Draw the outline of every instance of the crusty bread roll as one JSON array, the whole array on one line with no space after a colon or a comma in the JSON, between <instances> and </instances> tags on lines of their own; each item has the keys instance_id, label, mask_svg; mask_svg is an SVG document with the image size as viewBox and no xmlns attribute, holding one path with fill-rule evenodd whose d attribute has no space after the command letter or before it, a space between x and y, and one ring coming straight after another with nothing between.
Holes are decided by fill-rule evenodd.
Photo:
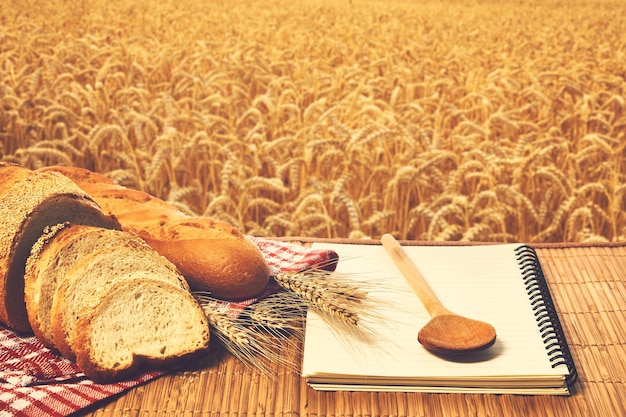
<instances>
[{"instance_id":1,"label":"crusty bread roll","mask_svg":"<svg viewBox=\"0 0 626 417\"><path fill-rule=\"evenodd\" d=\"M26 260L33 245L41 235L46 227L66 222L91 225L107 228L121 228L114 217L104 214L93 199L62 174L51 172L35 172L14 164L0 162L0 321L13 329L24 332L31 331L24 299L24 277Z\"/></svg>"},{"instance_id":2,"label":"crusty bread roll","mask_svg":"<svg viewBox=\"0 0 626 417\"><path fill-rule=\"evenodd\" d=\"M151 369L168 367L178 362L184 358L189 359L205 349L209 341L209 328L206 317L190 293L164 282L151 279L135 279L118 282L102 298L95 308L78 320L76 342L75 346L77 363L90 378L97 382L107 382L123 379L140 370L143 365Z\"/></svg>"},{"instance_id":3,"label":"crusty bread roll","mask_svg":"<svg viewBox=\"0 0 626 417\"><path fill-rule=\"evenodd\" d=\"M192 289L210 292L214 297L229 300L239 300L254 297L265 289L269 281L269 268L258 248L233 226L204 217L192 217L184 214L171 205L146 193L121 186L105 176L80 168L64 167L47 167L39 170L45 172L53 171L65 175L96 200L104 211L115 216L121 224L124 230L135 232L159 253L174 263L188 281Z\"/></svg>"}]
</instances>

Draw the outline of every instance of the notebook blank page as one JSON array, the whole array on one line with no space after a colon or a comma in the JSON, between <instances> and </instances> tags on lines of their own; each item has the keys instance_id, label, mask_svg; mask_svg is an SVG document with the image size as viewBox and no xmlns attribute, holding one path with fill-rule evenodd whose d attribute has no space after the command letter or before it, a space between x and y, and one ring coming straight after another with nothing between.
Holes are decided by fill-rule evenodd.
<instances>
[{"instance_id":1,"label":"notebook blank page","mask_svg":"<svg viewBox=\"0 0 626 417\"><path fill-rule=\"evenodd\" d=\"M362 245L315 243L314 248L327 248L337 251L340 260L336 272L352 279L372 283L376 288L369 293L372 300L380 300L374 313L377 319L363 318L363 327L373 330L365 332L365 338L343 333L339 334L314 312L308 312L302 375L331 374L410 378L435 376L449 379L516 375L562 375L568 371L562 367L553 370L547 356L524 286L514 252L517 245L463 246L408 246L404 248L440 300L449 310L467 317L488 322L495 327L497 335L496 343L488 349L453 361L439 357L423 348L417 340L417 333L431 319L419 300L382 247L375 245Z\"/></svg>"}]
</instances>

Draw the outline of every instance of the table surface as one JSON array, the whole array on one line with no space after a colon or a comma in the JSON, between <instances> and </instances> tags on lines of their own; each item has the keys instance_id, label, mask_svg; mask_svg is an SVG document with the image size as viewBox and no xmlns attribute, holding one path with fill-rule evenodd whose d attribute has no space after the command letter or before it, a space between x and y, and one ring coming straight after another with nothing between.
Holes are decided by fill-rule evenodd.
<instances>
[{"instance_id":1,"label":"table surface","mask_svg":"<svg viewBox=\"0 0 626 417\"><path fill-rule=\"evenodd\" d=\"M80 413L89 416L212 416L221 415L249 417L254 416L369 416L580 416L593 417L626 416L626 244L572 244L535 244L580 377L571 396L534 396L458 394L321 392L311 390L295 370L276 365L268 375L249 367L227 353L219 351L183 371L169 374L131 390L116 398L108 400ZM300 361L299 352L292 349L284 352L285 356L296 363ZM402 242L406 244L424 244L424 242Z\"/></svg>"}]
</instances>

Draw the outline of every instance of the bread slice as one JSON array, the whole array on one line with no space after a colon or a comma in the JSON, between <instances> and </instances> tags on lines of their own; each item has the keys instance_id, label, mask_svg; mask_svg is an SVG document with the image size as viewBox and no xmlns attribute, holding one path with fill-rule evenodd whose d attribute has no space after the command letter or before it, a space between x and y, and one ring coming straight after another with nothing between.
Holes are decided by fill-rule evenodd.
<instances>
[{"instance_id":1,"label":"bread slice","mask_svg":"<svg viewBox=\"0 0 626 417\"><path fill-rule=\"evenodd\" d=\"M28 318L35 336L49 348L55 348L54 335L52 330L50 313L58 289L58 285L69 271L80 259L97 250L124 245L130 240L134 240L139 244L144 243L141 239L129 233L113 229L106 229L90 226L69 224L65 223L51 228L35 244L27 261L24 278L25 284L25 299Z\"/></svg>"},{"instance_id":2,"label":"bread slice","mask_svg":"<svg viewBox=\"0 0 626 417\"><path fill-rule=\"evenodd\" d=\"M76 345L76 360L87 376L97 382L104 383L122 379L138 371L144 366L153 369L167 367L206 349L209 343L209 327L205 314L189 292L158 280L150 279L133 279L118 282L102 295L98 304L86 314L82 315L77 323Z\"/></svg>"},{"instance_id":3,"label":"bread slice","mask_svg":"<svg viewBox=\"0 0 626 417\"><path fill-rule=\"evenodd\" d=\"M47 227L66 222L91 225L107 228L119 229L120 225L113 216L105 215L95 201L64 175L53 172L34 172L18 165L0 162L0 322L18 331L27 332L31 330L24 299L24 281L25 265L32 247Z\"/></svg>"},{"instance_id":4,"label":"bread slice","mask_svg":"<svg viewBox=\"0 0 626 417\"><path fill-rule=\"evenodd\" d=\"M79 319L90 312L100 302L100 298L116 284L121 281L139 279L148 277L168 284L173 287L189 292L189 287L183 276L176 269L174 265L143 242L138 242L133 239L125 242L123 246L117 246L92 252L75 263L67 273L58 283L57 293L53 300L50 316L54 343L63 356L69 359L75 359L74 340Z\"/></svg>"}]
</instances>

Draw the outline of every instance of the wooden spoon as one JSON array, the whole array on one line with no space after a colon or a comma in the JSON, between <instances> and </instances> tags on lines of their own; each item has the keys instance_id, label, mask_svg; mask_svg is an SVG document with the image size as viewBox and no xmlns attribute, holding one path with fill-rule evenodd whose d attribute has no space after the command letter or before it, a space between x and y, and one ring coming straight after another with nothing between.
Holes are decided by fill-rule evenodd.
<instances>
[{"instance_id":1,"label":"wooden spoon","mask_svg":"<svg viewBox=\"0 0 626 417\"><path fill-rule=\"evenodd\" d=\"M429 312L431 319L418 333L418 340L425 348L438 353L447 354L462 354L486 349L495 343L496 335L495 329L490 324L458 315L446 309L438 299L421 274L406 254L395 238L391 234L386 234L381 237L381 242L396 265Z\"/></svg>"}]
</instances>

